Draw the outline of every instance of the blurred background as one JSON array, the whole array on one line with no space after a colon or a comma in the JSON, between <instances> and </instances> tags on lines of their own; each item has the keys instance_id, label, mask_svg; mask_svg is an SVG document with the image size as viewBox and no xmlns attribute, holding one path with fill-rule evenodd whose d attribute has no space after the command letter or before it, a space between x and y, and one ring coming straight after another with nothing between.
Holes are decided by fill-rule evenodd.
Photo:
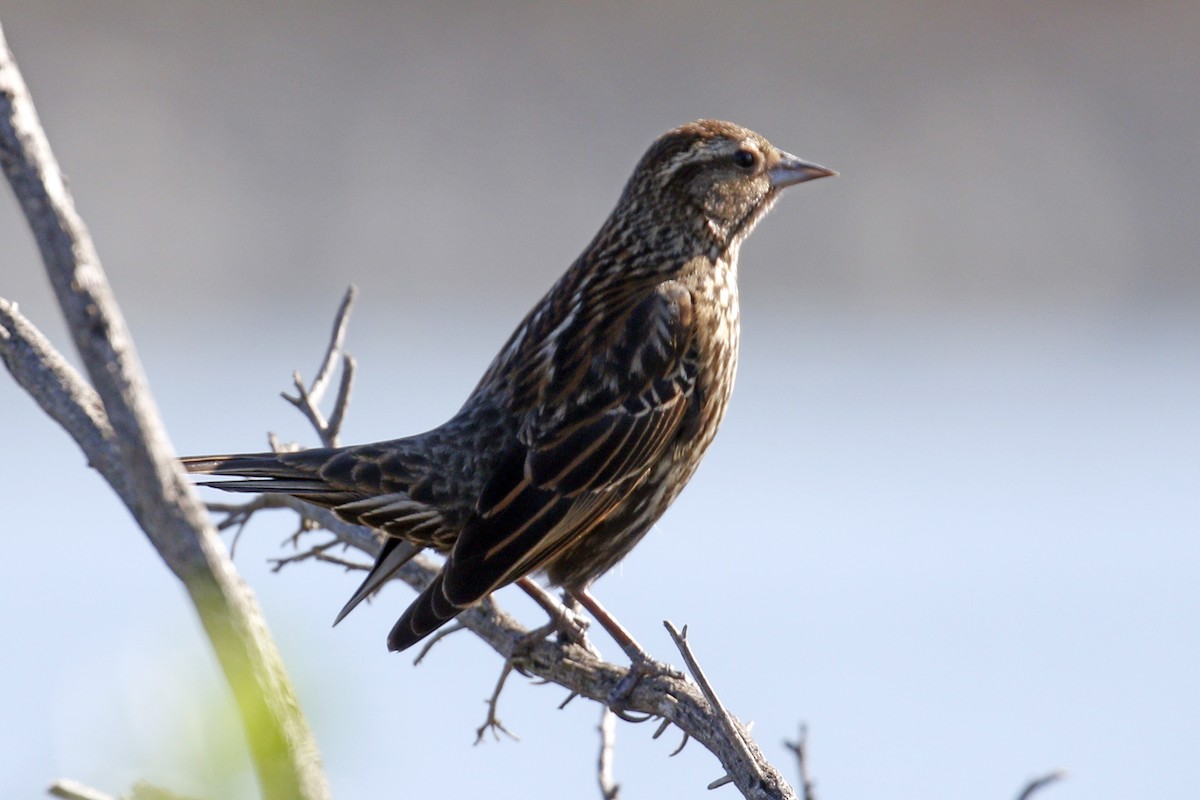
<instances>
[{"instance_id":1,"label":"blurred background","mask_svg":"<svg viewBox=\"0 0 1200 800\"><path fill-rule=\"evenodd\" d=\"M600 4L111 2L4 0L0 18L131 326L175 446L183 454L262 449L267 431L312 445L306 422L278 397L295 369L313 376L339 296L351 282L362 290L346 343L361 367L343 441L385 439L435 426L457 408L512 327L591 238L645 147L663 130L699 117L730 118L843 175L791 190L742 251L743 340L738 389L724 428L688 491L632 556L596 592L658 657L678 662L660 621L688 624L697 654L730 709L753 727L769 759L795 777L783 740L810 725L810 766L824 800L885 796L1011 798L1026 779L1058 766L1071 772L1046 798L1192 797L1200 780L1200 489L1200 91L1200 4L1183 2L666 2ZM5 376L0 381L1 608L0 780L6 795L32 797L61 775L119 793L141 778L204 797L253 797L253 783L213 659L179 587L73 444ZM594 797L597 707L515 678L502 696L499 716L522 740L472 744L501 660L465 634L446 640L418 667L384 649L385 634L412 594L397 584L331 631L330 620L360 579L323 564L269 570L295 523L284 515L254 519L239 540L235 559L264 606L316 731L335 794L362 798L392 787L414 796ZM670 760L677 738L622 723L615 766L624 798L701 796L720 768L697 744ZM27 230L7 189L0 200L0 291L66 350L70 349ZM507 589L499 598L532 625L543 619Z\"/></svg>"}]
</instances>

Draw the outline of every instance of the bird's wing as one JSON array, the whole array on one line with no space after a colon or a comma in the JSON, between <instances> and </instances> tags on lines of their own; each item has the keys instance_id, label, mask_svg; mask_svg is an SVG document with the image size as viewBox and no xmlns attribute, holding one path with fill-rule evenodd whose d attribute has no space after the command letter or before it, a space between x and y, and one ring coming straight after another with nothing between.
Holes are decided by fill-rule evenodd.
<instances>
[{"instance_id":1,"label":"bird's wing","mask_svg":"<svg viewBox=\"0 0 1200 800\"><path fill-rule=\"evenodd\" d=\"M670 282L636 305L618 326L600 355L589 356L570 339L561 341L537 411L480 496L476 515L464 526L437 582L425 591L398 622L388 643L400 650L494 590L536 570L603 520L645 479L665 448L695 424L693 399L697 366L693 344L694 319L690 292Z\"/></svg>"}]
</instances>

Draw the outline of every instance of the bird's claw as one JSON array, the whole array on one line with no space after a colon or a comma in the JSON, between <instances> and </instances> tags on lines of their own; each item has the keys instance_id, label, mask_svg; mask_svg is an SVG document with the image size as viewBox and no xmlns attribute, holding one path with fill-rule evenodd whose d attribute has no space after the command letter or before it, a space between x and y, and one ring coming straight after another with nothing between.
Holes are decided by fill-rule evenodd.
<instances>
[{"instance_id":1,"label":"bird's claw","mask_svg":"<svg viewBox=\"0 0 1200 800\"><path fill-rule=\"evenodd\" d=\"M634 658L627 672L617 684L606 700L606 704L617 713L621 710L625 701L631 694L641 680L660 676L681 679L685 678L683 673L668 664L656 660L647 655L643 654Z\"/></svg>"},{"instance_id":2,"label":"bird's claw","mask_svg":"<svg viewBox=\"0 0 1200 800\"><path fill-rule=\"evenodd\" d=\"M519 660L529 654L536 645L551 635L555 635L559 644L571 644L579 646L594 654L598 654L587 638L586 633L589 626L589 620L565 607L561 607L558 612L553 614L547 623L520 636L514 644L510 659L519 670Z\"/></svg>"}]
</instances>

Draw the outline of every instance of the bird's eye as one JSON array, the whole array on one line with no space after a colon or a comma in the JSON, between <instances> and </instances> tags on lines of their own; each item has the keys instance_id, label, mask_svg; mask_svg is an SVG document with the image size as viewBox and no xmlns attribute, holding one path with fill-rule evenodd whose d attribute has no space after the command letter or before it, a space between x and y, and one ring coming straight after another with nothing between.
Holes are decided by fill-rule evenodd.
<instances>
[{"instance_id":1,"label":"bird's eye","mask_svg":"<svg viewBox=\"0 0 1200 800\"><path fill-rule=\"evenodd\" d=\"M758 163L759 157L758 153L753 150L747 148L743 148L736 151L732 157L733 163L738 167L742 169L749 170L755 168Z\"/></svg>"}]
</instances>

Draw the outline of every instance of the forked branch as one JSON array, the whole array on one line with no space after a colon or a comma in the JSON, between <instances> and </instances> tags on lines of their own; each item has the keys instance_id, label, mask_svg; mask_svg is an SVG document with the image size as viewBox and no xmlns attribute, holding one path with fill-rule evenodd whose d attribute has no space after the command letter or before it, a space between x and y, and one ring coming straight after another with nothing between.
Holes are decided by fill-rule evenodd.
<instances>
[{"instance_id":1,"label":"forked branch","mask_svg":"<svg viewBox=\"0 0 1200 800\"><path fill-rule=\"evenodd\" d=\"M237 702L264 798L327 798L329 794L316 747L252 593L237 576L223 546L175 462L128 331L87 230L77 212L16 63L0 28L0 163L38 244L44 265L90 380L91 386L9 302L0 300L0 354L13 376L52 418L60 422L122 499L162 558L187 588Z\"/></svg>"}]
</instances>

